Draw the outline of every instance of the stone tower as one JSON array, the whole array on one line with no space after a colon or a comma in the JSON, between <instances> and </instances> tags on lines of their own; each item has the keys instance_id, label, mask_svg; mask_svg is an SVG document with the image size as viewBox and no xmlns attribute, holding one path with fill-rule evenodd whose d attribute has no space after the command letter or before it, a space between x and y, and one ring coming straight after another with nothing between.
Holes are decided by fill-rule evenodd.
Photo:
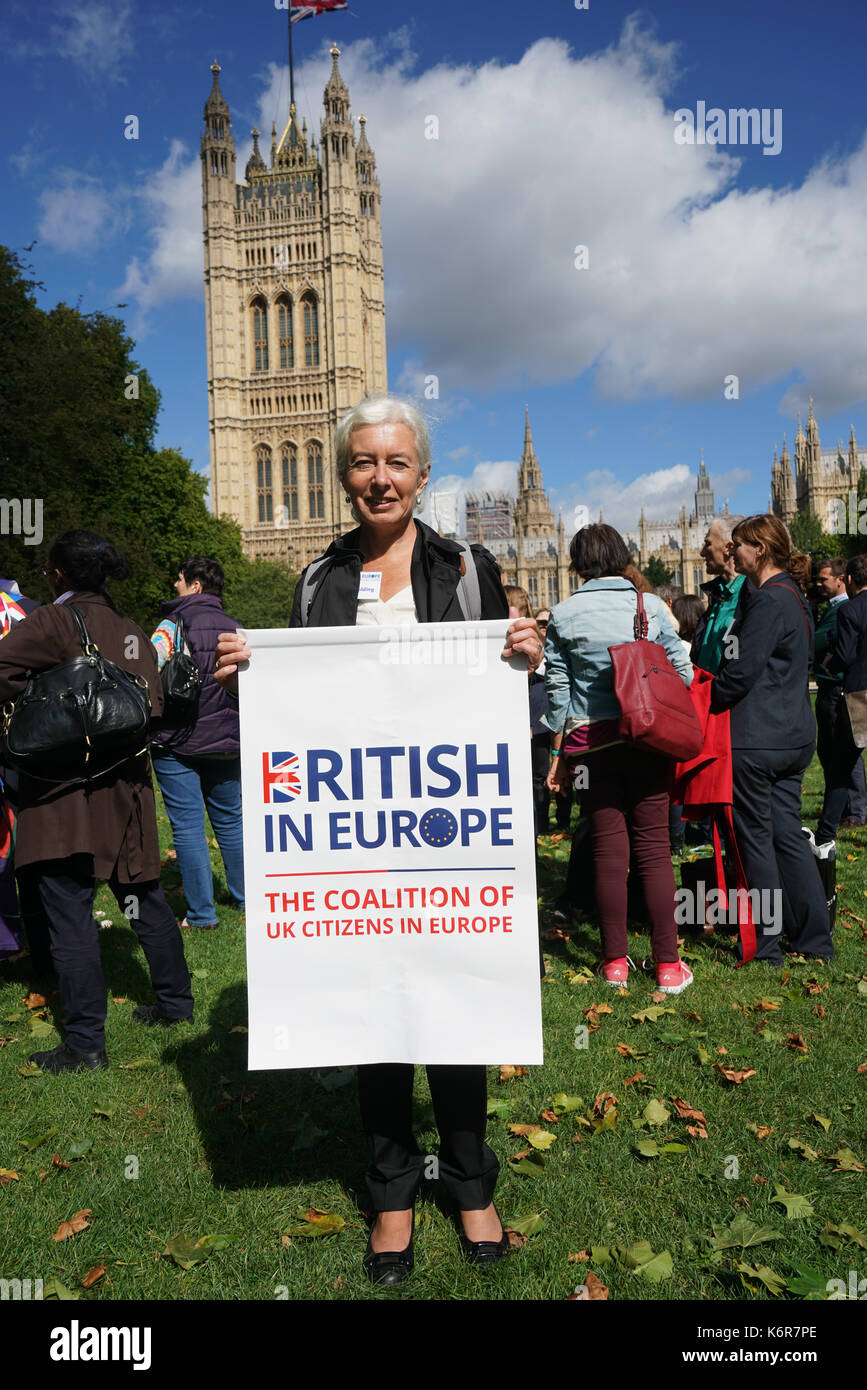
<instances>
[{"instance_id":1,"label":"stone tower","mask_svg":"<svg viewBox=\"0 0 867 1390\"><path fill-rule=\"evenodd\" d=\"M541 470L534 449L529 419L529 410L525 407L525 423L524 446L518 476L518 494L515 509L515 531L525 538L550 535L554 529L554 520L549 500L544 490Z\"/></svg>"},{"instance_id":2,"label":"stone tower","mask_svg":"<svg viewBox=\"0 0 867 1390\"><path fill-rule=\"evenodd\" d=\"M228 514L240 523L245 551L252 556L286 559L298 570L354 524L334 467L334 436L340 417L363 398L387 391L380 188L362 114L357 139L336 45L331 50L333 68L325 88L319 147L292 105L280 140L272 123L269 164L260 153L258 129L243 183L236 183L234 142L228 105L219 87L219 64L212 64L213 86L205 106L201 146L212 507L215 515Z\"/></svg>"},{"instance_id":3,"label":"stone tower","mask_svg":"<svg viewBox=\"0 0 867 1390\"><path fill-rule=\"evenodd\" d=\"M710 482L702 452L696 490L694 495L695 509L695 516L698 524L708 526L714 517L714 495L710 487Z\"/></svg>"}]
</instances>

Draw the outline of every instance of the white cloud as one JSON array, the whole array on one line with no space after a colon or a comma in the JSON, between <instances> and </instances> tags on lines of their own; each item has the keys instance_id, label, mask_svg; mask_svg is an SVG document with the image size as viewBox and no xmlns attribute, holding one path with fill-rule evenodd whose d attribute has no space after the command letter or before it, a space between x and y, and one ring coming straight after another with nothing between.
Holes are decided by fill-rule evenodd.
<instances>
[{"instance_id":1,"label":"white cloud","mask_svg":"<svg viewBox=\"0 0 867 1390\"><path fill-rule=\"evenodd\" d=\"M37 231L38 239L57 250L74 254L98 254L104 246L127 222L123 201L116 191L109 196L96 179L74 171L62 171L59 175L60 187L46 189L39 197L41 216Z\"/></svg>"},{"instance_id":2,"label":"white cloud","mask_svg":"<svg viewBox=\"0 0 867 1390\"><path fill-rule=\"evenodd\" d=\"M200 298L203 292L203 259L200 217L201 197L201 175L199 157L190 158L182 141L173 141L169 153L162 166L137 195L143 204L148 227L147 242L128 264L124 282L118 292L121 299L135 298L143 314L162 302L180 297ZM142 332L144 321L133 327L135 332Z\"/></svg>"},{"instance_id":3,"label":"white cloud","mask_svg":"<svg viewBox=\"0 0 867 1390\"><path fill-rule=\"evenodd\" d=\"M821 414L864 399L867 376L867 276L867 142L847 158L822 162L785 190L735 188L739 159L713 146L676 146L672 108L666 104L676 53L632 16L611 48L576 59L562 40L540 39L514 64L438 65L418 74L403 30L385 44L364 40L346 46L339 62L357 115L363 110L382 186L389 343L412 353L400 383L438 376L440 415L459 409L468 392L568 381L591 371L601 397L624 400L659 395L685 399L722 399L724 376L738 374L741 395L795 373L809 385ZM202 290L199 161L178 158L170 174L164 167L148 191L156 247L135 259L125 289L147 305ZM319 97L329 70L326 45L298 69L297 89L318 136ZM271 64L259 108L260 129L285 118L286 71ZM222 88L238 114L240 75L225 71ZM574 247L589 246L589 270L574 269ZM763 160L758 146L741 152L761 178ZM437 115L439 139L425 139L425 119ZM238 144L239 175L250 150L246 140Z\"/></svg>"},{"instance_id":4,"label":"white cloud","mask_svg":"<svg viewBox=\"0 0 867 1390\"><path fill-rule=\"evenodd\" d=\"M107 80L115 82L122 80L123 64L133 51L132 6L130 0L121 0L117 3L101 3L97 0L63 9L63 19L52 27L53 51L72 60L89 80Z\"/></svg>"},{"instance_id":5,"label":"white cloud","mask_svg":"<svg viewBox=\"0 0 867 1390\"><path fill-rule=\"evenodd\" d=\"M697 467L681 464L641 474L626 484L612 471L604 469L588 471L562 498L563 520L568 532L577 507L586 508L591 520L597 521L601 507L605 521L622 531L633 530L638 526L642 506L648 522L678 519L682 505L686 506L688 515L693 509ZM726 497L732 495L751 479L750 471L742 469L733 469L721 474L710 473L716 511L723 511ZM555 507L561 499L554 497Z\"/></svg>"}]
</instances>

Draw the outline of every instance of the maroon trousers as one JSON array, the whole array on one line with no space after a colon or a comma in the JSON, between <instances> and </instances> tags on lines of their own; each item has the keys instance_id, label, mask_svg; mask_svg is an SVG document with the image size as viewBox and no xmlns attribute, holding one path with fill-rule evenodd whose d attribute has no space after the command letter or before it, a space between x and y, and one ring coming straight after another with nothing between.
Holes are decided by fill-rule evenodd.
<instances>
[{"instance_id":1,"label":"maroon trousers","mask_svg":"<svg viewBox=\"0 0 867 1390\"><path fill-rule=\"evenodd\" d=\"M675 918L675 881L670 855L669 824L669 759L624 743L585 754L580 761L587 767L588 787L580 792L582 815L589 815L594 858L596 902L600 920L604 960L619 959L627 956L627 876L630 865L639 871L651 926L652 953L655 963L673 963L679 959Z\"/></svg>"}]
</instances>

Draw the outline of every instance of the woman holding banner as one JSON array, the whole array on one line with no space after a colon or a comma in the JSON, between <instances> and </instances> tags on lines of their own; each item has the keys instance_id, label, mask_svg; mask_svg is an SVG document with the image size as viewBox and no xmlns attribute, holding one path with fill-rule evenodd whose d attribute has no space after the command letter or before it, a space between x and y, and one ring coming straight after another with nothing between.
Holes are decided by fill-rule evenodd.
<instances>
[{"instance_id":1,"label":"woman holding banner","mask_svg":"<svg viewBox=\"0 0 867 1390\"><path fill-rule=\"evenodd\" d=\"M495 561L485 549L445 539L413 517L430 476L430 444L423 419L411 405L391 396L365 400L345 416L336 435L337 472L360 526L335 540L321 558L307 567L297 584L290 626L410 625L416 623L508 618L508 604ZM413 1066L401 1063L359 1066L358 1081L362 1121L373 1158L366 1177L377 1218L371 1231L364 1263L369 1279L380 1284L400 1284L412 1272L414 1207L425 1164L411 1131ZM426 1068L440 1138L439 1175L460 1216L462 1249L471 1262L490 1265L510 1248L492 1199L500 1164L484 1138L486 1125L486 1076L484 1067L440 1065ZM240 636L227 632L217 642L215 679L230 692L237 691L237 667L252 655ZM525 654L531 672L541 663L543 647L534 619L520 617L510 624L503 657Z\"/></svg>"}]
</instances>

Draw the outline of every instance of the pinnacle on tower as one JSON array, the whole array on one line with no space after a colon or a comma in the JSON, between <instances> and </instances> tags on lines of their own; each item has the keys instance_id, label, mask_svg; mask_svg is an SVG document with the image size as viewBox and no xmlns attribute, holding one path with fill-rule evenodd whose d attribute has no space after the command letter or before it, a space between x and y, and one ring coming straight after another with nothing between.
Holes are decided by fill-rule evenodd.
<instances>
[{"instance_id":1,"label":"pinnacle on tower","mask_svg":"<svg viewBox=\"0 0 867 1390\"><path fill-rule=\"evenodd\" d=\"M251 132L253 139L253 150L245 168L245 178L248 183L250 180L251 174L259 170L266 170L266 166L258 145L260 131L254 126Z\"/></svg>"},{"instance_id":2,"label":"pinnacle on tower","mask_svg":"<svg viewBox=\"0 0 867 1390\"><path fill-rule=\"evenodd\" d=\"M524 456L534 456L534 451L529 416L529 407L525 405L525 423L524 446Z\"/></svg>"},{"instance_id":3,"label":"pinnacle on tower","mask_svg":"<svg viewBox=\"0 0 867 1390\"><path fill-rule=\"evenodd\" d=\"M215 59L210 69L213 74L213 83L212 88L204 108L204 116L207 123L210 115L221 115L229 118L229 107L219 87L219 74L222 68Z\"/></svg>"}]
</instances>

